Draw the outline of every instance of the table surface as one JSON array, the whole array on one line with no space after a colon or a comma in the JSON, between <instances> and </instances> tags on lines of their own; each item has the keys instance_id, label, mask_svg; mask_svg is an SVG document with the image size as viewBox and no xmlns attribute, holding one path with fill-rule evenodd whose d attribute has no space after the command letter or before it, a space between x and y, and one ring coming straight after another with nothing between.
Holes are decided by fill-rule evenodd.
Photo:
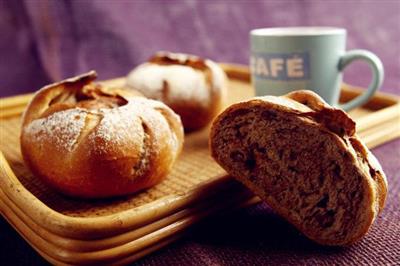
<instances>
[{"instance_id":1,"label":"table surface","mask_svg":"<svg viewBox=\"0 0 400 266\"><path fill-rule=\"evenodd\" d=\"M194 227L187 233L185 237L166 247L141 259L133 264L142 265L258 265L266 264L270 265L279 264L333 264L350 265L357 264L394 265L400 261L400 138L372 149L386 173L389 185L389 191L385 208L376 220L369 232L361 241L347 248L341 248L323 247L315 244L300 234L295 228L279 217L266 205L262 203L224 215L210 217ZM4 262L9 262L3 265L45 265L46 263L4 219L0 216L0 265ZM395 88L384 88L380 91L400 94Z\"/></svg>"},{"instance_id":2,"label":"table surface","mask_svg":"<svg viewBox=\"0 0 400 266\"><path fill-rule=\"evenodd\" d=\"M324 247L315 244L302 235L291 225L279 217L266 205L262 203L223 215L210 217L190 229L185 237L168 246L137 261L132 265L238 265L313 264L326 264L352 265L357 264L394 265L400 261L400 138L372 149L372 151L380 162L387 176L389 187L389 191L385 208L378 217L367 235L362 240L347 248ZM9 265L43 265L47 264L4 219L0 216L0 264ZM393 89L382 89L382 91L398 94L397 90Z\"/></svg>"},{"instance_id":3,"label":"table surface","mask_svg":"<svg viewBox=\"0 0 400 266\"><path fill-rule=\"evenodd\" d=\"M372 150L382 165L388 178L389 190L386 206L375 222L367 236L357 243L347 248L324 247L313 243L298 232L295 228L279 217L263 203L222 215L210 217L189 230L188 234L183 238L163 249L147 256L133 264L142 265L228 265L295 264L356 264L393 265L400 260L400 156L400 138ZM11 265L45 265L46 263L18 234L4 219L0 217L0 262Z\"/></svg>"}]
</instances>

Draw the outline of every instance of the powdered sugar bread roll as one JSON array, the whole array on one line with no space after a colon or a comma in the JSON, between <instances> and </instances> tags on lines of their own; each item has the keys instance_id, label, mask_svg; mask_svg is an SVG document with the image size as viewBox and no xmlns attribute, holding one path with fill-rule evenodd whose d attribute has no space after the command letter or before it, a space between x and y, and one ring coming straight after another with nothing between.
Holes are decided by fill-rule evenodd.
<instances>
[{"instance_id":1,"label":"powdered sugar bread roll","mask_svg":"<svg viewBox=\"0 0 400 266\"><path fill-rule=\"evenodd\" d=\"M174 110L181 117L185 130L190 131L199 129L205 126L220 112L226 92L225 83L225 73L215 62L192 55L162 52L159 52L146 63L140 65L128 74L127 81L128 86L143 93L146 97L162 101Z\"/></svg>"},{"instance_id":2,"label":"powdered sugar bread roll","mask_svg":"<svg viewBox=\"0 0 400 266\"><path fill-rule=\"evenodd\" d=\"M161 181L170 170L182 147L183 137L183 129L179 117L163 103L135 95L131 92L117 89L110 90L92 82L97 77L94 71L80 76L47 86L38 91L29 104L24 114L21 135L21 150L25 162L34 174L59 191L69 195L90 198L98 198L128 194L154 185Z\"/></svg>"},{"instance_id":3,"label":"powdered sugar bread roll","mask_svg":"<svg viewBox=\"0 0 400 266\"><path fill-rule=\"evenodd\" d=\"M324 245L349 245L364 236L383 207L387 192L387 184L385 175L379 163L369 151L355 133L355 123L344 111L329 106L315 93L308 91L296 91L281 97L269 96L256 98L232 105L216 118L210 133L210 143L212 155L220 165L264 200L279 214L285 218L311 239Z\"/></svg>"}]
</instances>

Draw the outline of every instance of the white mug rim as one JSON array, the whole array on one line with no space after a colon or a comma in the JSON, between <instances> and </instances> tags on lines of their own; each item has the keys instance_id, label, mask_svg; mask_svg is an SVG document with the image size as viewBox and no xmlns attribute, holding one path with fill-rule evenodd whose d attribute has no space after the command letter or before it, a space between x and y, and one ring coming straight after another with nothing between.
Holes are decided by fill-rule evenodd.
<instances>
[{"instance_id":1,"label":"white mug rim","mask_svg":"<svg viewBox=\"0 0 400 266\"><path fill-rule=\"evenodd\" d=\"M346 34L346 29L342 28L334 27L323 27L304 26L300 27L280 27L260 28L254 29L249 32L253 36L258 36L263 37L261 36L282 37L306 36L336 35Z\"/></svg>"}]
</instances>

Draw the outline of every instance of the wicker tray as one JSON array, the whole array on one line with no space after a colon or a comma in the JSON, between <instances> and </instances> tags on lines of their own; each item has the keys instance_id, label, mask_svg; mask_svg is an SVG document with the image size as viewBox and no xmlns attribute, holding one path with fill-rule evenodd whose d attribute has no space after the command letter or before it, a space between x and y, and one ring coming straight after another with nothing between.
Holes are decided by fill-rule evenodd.
<instances>
[{"instance_id":1,"label":"wicker tray","mask_svg":"<svg viewBox=\"0 0 400 266\"><path fill-rule=\"evenodd\" d=\"M0 149L3 153L0 157L0 209L2 214L19 233L44 257L51 263L64 264L88 264L110 263L114 264L127 263L163 246L174 240L180 232L201 218L216 212L238 206L242 203L255 201L247 191L230 178L225 176L224 172L209 156L207 145L208 129L187 135L183 152L171 173L162 183L146 191L130 196L111 200L93 201L81 201L62 196L50 190L42 183L31 175L24 165L20 155L18 137L19 133L20 115L32 94L0 99ZM368 104L349 113L357 122L358 133L370 148L400 136L399 120L400 112L399 98L392 95L378 93ZM253 92L249 83L249 73L246 67L231 65L223 65L229 77L229 104L252 96ZM357 96L362 90L344 84L341 99L345 101ZM111 86L119 86L124 83L124 78L104 82Z\"/></svg>"},{"instance_id":2,"label":"wicker tray","mask_svg":"<svg viewBox=\"0 0 400 266\"><path fill-rule=\"evenodd\" d=\"M74 265L91 264L97 265L107 263L115 265L126 261L130 258L137 258L163 246L178 237L184 229L193 224L202 218L216 212L222 212L227 209L231 209L251 204L257 201L257 198L251 199L251 193L245 190L236 190L232 187L231 192L236 196L221 201L220 197L215 197L201 203L188 207L174 215L162 219L143 228L127 232L110 238L90 240L83 240L67 238L52 234L29 218L7 199L1 198L5 196L0 194L0 207L4 216L7 220L19 233L25 240L50 262L58 264ZM142 232L147 230L147 234Z\"/></svg>"}]
</instances>

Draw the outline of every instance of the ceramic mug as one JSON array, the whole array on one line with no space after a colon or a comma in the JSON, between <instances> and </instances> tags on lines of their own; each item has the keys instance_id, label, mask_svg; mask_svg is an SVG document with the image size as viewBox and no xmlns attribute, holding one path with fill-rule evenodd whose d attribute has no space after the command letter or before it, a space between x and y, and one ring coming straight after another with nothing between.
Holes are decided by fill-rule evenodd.
<instances>
[{"instance_id":1,"label":"ceramic mug","mask_svg":"<svg viewBox=\"0 0 400 266\"><path fill-rule=\"evenodd\" d=\"M382 84L384 74L382 63L376 55L366 50L355 50L345 51L346 43L346 30L341 28L325 27L288 27L286 28L271 28L255 29L250 32L251 53L250 64L252 79L252 83L255 88L257 96L268 95L282 95L294 90L305 89L314 91L330 104L348 111L368 101ZM342 80L342 72L345 67L355 60L365 60L372 69L372 82L364 93L347 103L339 105L340 88Z\"/></svg>"}]
</instances>

